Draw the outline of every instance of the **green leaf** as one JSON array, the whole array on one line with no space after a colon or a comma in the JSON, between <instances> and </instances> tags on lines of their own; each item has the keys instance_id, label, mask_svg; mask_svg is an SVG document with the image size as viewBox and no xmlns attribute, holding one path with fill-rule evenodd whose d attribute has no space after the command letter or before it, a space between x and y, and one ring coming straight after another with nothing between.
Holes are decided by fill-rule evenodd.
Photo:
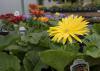
<instances>
[{"instance_id":1,"label":"green leaf","mask_svg":"<svg viewBox=\"0 0 100 71\"><path fill-rule=\"evenodd\" d=\"M28 42L32 44L37 45L38 43L38 46L42 47L40 46L45 47L49 47L50 43L50 40L46 31L41 31L43 32L38 32L30 33L26 36L24 36L20 39L24 42L27 43Z\"/></svg>"},{"instance_id":2,"label":"green leaf","mask_svg":"<svg viewBox=\"0 0 100 71\"><path fill-rule=\"evenodd\" d=\"M68 52L67 50L67 52L63 50L48 50L40 53L40 57L41 61L43 61L45 64L49 65L59 71L64 71L65 66L66 66L71 63L76 56L76 54L71 52Z\"/></svg>"},{"instance_id":3,"label":"green leaf","mask_svg":"<svg viewBox=\"0 0 100 71\"><path fill-rule=\"evenodd\" d=\"M100 33L100 24L94 24L93 27L94 31L96 31L99 35Z\"/></svg>"},{"instance_id":4,"label":"green leaf","mask_svg":"<svg viewBox=\"0 0 100 71\"><path fill-rule=\"evenodd\" d=\"M19 50L20 47L16 45L12 45L14 44L10 45L6 48L4 49L10 51L15 50Z\"/></svg>"},{"instance_id":5,"label":"green leaf","mask_svg":"<svg viewBox=\"0 0 100 71\"><path fill-rule=\"evenodd\" d=\"M18 51L22 52L26 52L31 49L28 47L24 48L26 47L22 47L14 44L12 44L10 45L3 50L8 51L10 51L15 53L16 52L20 52Z\"/></svg>"},{"instance_id":6,"label":"green leaf","mask_svg":"<svg viewBox=\"0 0 100 71\"><path fill-rule=\"evenodd\" d=\"M39 58L38 52L34 51L31 51L27 53L25 57L23 62L24 64L25 71L41 71L42 68L45 68L45 64L43 64L40 60L40 56Z\"/></svg>"},{"instance_id":7,"label":"green leaf","mask_svg":"<svg viewBox=\"0 0 100 71\"><path fill-rule=\"evenodd\" d=\"M47 65L46 65L40 61L36 64L36 65L33 71L41 71L42 68L47 68Z\"/></svg>"},{"instance_id":8,"label":"green leaf","mask_svg":"<svg viewBox=\"0 0 100 71\"><path fill-rule=\"evenodd\" d=\"M39 46L42 47L50 48L50 39L46 31L45 31L41 34L43 34L39 42Z\"/></svg>"},{"instance_id":9,"label":"green leaf","mask_svg":"<svg viewBox=\"0 0 100 71\"><path fill-rule=\"evenodd\" d=\"M79 45L78 43L69 44L71 43L67 44L64 46L61 47L63 48L67 51L75 52L78 53L79 51L80 46Z\"/></svg>"},{"instance_id":10,"label":"green leaf","mask_svg":"<svg viewBox=\"0 0 100 71\"><path fill-rule=\"evenodd\" d=\"M99 58L100 56L100 48L98 49L94 49L90 51L91 50L87 50L86 55L88 55L94 58Z\"/></svg>"},{"instance_id":11,"label":"green leaf","mask_svg":"<svg viewBox=\"0 0 100 71\"><path fill-rule=\"evenodd\" d=\"M38 63L39 59L38 53L34 51L31 51L26 54L23 62L24 64L25 71L33 71L34 68L37 63Z\"/></svg>"},{"instance_id":12,"label":"green leaf","mask_svg":"<svg viewBox=\"0 0 100 71\"><path fill-rule=\"evenodd\" d=\"M0 71L20 71L20 62L18 58L12 55L9 55L5 53L0 53Z\"/></svg>"},{"instance_id":13,"label":"green leaf","mask_svg":"<svg viewBox=\"0 0 100 71\"><path fill-rule=\"evenodd\" d=\"M83 41L87 46L91 46L95 47L100 48L100 35L99 35L95 33L94 33L91 35L86 36L84 40Z\"/></svg>"},{"instance_id":14,"label":"green leaf","mask_svg":"<svg viewBox=\"0 0 100 71\"><path fill-rule=\"evenodd\" d=\"M10 34L6 36L0 36L0 50L4 49L4 48L12 43L14 43L19 37L17 34L13 33L11 34Z\"/></svg>"},{"instance_id":15,"label":"green leaf","mask_svg":"<svg viewBox=\"0 0 100 71\"><path fill-rule=\"evenodd\" d=\"M21 40L25 42L30 42L32 44L38 44L40 39L41 39L42 33L43 32L37 32L39 33L35 32L37 33L30 33L26 36L22 37L22 39Z\"/></svg>"},{"instance_id":16,"label":"green leaf","mask_svg":"<svg viewBox=\"0 0 100 71\"><path fill-rule=\"evenodd\" d=\"M84 40L85 45L86 43L86 55L88 55L94 58L99 58L100 56L100 35L99 35L95 33L92 33L94 34L87 36Z\"/></svg>"},{"instance_id":17,"label":"green leaf","mask_svg":"<svg viewBox=\"0 0 100 71\"><path fill-rule=\"evenodd\" d=\"M85 56L84 58L86 61L87 62L88 62L90 67L97 65L100 65L100 58L94 58L89 56Z\"/></svg>"}]
</instances>

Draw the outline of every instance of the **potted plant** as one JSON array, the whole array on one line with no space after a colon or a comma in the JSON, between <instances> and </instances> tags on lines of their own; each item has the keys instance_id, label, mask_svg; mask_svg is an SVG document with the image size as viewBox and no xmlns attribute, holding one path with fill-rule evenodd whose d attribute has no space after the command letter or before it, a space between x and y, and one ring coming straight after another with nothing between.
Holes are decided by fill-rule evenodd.
<instances>
[{"instance_id":1,"label":"potted plant","mask_svg":"<svg viewBox=\"0 0 100 71\"><path fill-rule=\"evenodd\" d=\"M10 33L6 36L0 36L0 70L3 71L44 71L70 71L70 67L73 63L74 60L78 59L82 59L87 60L85 61L89 63L90 69L92 71L98 71L100 70L99 66L100 68L100 24L96 24L94 23L91 25L85 18L81 16L77 16L71 15L66 18L65 17L59 20L55 20L51 20L46 17L42 16L43 17L34 17L33 15L25 21L18 23L16 29L15 29ZM22 35L20 33L19 28L23 26L26 30L26 34ZM10 25L9 28L11 28ZM59 15L58 12L57 14ZM11 24L14 25L16 24ZM53 19L53 17L51 18ZM22 30L21 32L23 32Z\"/></svg>"}]
</instances>

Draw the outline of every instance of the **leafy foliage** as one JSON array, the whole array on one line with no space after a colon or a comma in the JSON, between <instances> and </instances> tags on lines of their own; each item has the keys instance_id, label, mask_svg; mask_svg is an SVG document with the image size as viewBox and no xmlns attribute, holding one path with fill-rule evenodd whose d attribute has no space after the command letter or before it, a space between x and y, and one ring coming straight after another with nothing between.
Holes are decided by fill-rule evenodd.
<instances>
[{"instance_id":1,"label":"leafy foliage","mask_svg":"<svg viewBox=\"0 0 100 71\"><path fill-rule=\"evenodd\" d=\"M93 27L94 31L98 33L99 35L100 33L100 24L94 24Z\"/></svg>"},{"instance_id":2,"label":"leafy foliage","mask_svg":"<svg viewBox=\"0 0 100 71\"><path fill-rule=\"evenodd\" d=\"M41 69L46 67L47 66L40 61L40 56L39 58L38 52L34 51L31 51L26 54L23 62L24 64L25 71L41 71Z\"/></svg>"},{"instance_id":3,"label":"leafy foliage","mask_svg":"<svg viewBox=\"0 0 100 71\"><path fill-rule=\"evenodd\" d=\"M20 71L20 63L19 59L15 56L6 54L7 53L1 53L0 51L0 71Z\"/></svg>"},{"instance_id":4,"label":"leafy foliage","mask_svg":"<svg viewBox=\"0 0 100 71\"><path fill-rule=\"evenodd\" d=\"M11 44L11 43L16 41L19 37L20 36L14 33L13 33L11 34L10 34L6 36L0 36L0 50L4 49L5 47Z\"/></svg>"},{"instance_id":5,"label":"leafy foliage","mask_svg":"<svg viewBox=\"0 0 100 71\"><path fill-rule=\"evenodd\" d=\"M90 67L92 67L100 64L100 58L94 58L88 55L83 58L88 62Z\"/></svg>"},{"instance_id":6,"label":"leafy foliage","mask_svg":"<svg viewBox=\"0 0 100 71\"><path fill-rule=\"evenodd\" d=\"M85 43L87 48L86 53L86 55L92 56L94 58L99 58L100 57L99 53L100 55L100 35L99 35L95 33L93 34L88 36L83 40L85 40L84 43Z\"/></svg>"},{"instance_id":7,"label":"leafy foliage","mask_svg":"<svg viewBox=\"0 0 100 71\"><path fill-rule=\"evenodd\" d=\"M10 31L10 34L6 36L0 36L0 71L43 71L43 69L47 70L48 71L48 68L51 67L50 71L54 71L51 69L56 69L58 71L66 71L65 68L70 66L71 63L72 65L73 60L78 59L85 59L88 63L89 61L90 67L94 67L94 71L97 69L98 70L95 66L100 66L100 29L99 31L100 24L94 24L92 30L90 29L92 32L88 34L90 35L84 36L83 40L83 44L81 47L80 43L74 42L76 43L70 44L68 43L64 45L52 42L48 35L48 34L45 30L50 26L52 26L56 25L57 21L49 21L49 25L46 23L45 25L45 23L29 20L29 22L27 23L20 22L19 26L18 24L16 29L16 26L12 33L12 31ZM22 36L17 32L20 26L24 26L27 30L27 31L26 35ZM83 53L80 53L79 50L82 46L83 48ZM9 25L8 28L11 28ZM2 21L1 24L2 25L3 25ZM34 29L33 27L34 25Z\"/></svg>"},{"instance_id":8,"label":"leafy foliage","mask_svg":"<svg viewBox=\"0 0 100 71\"><path fill-rule=\"evenodd\" d=\"M76 55L75 54L75 53L63 51L64 50L50 50L42 52L41 51L40 56L41 60L48 65L49 65L54 68L58 71L64 71L65 66L72 62Z\"/></svg>"}]
</instances>

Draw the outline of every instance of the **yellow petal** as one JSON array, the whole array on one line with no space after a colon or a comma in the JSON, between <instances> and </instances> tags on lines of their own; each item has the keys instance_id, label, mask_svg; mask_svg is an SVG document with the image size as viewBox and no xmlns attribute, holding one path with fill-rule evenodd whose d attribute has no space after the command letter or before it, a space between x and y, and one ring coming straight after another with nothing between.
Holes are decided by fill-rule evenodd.
<instances>
[{"instance_id":1,"label":"yellow petal","mask_svg":"<svg viewBox=\"0 0 100 71\"><path fill-rule=\"evenodd\" d=\"M65 44L69 35L70 34L65 34L63 38L63 44Z\"/></svg>"},{"instance_id":2,"label":"yellow petal","mask_svg":"<svg viewBox=\"0 0 100 71\"><path fill-rule=\"evenodd\" d=\"M63 36L62 34L58 34L58 37L57 42L59 43L61 40Z\"/></svg>"},{"instance_id":3,"label":"yellow petal","mask_svg":"<svg viewBox=\"0 0 100 71\"><path fill-rule=\"evenodd\" d=\"M82 42L76 35L72 34L71 35L72 37L78 41L82 43Z\"/></svg>"},{"instance_id":4,"label":"yellow petal","mask_svg":"<svg viewBox=\"0 0 100 71\"><path fill-rule=\"evenodd\" d=\"M68 38L68 39L70 43L72 43L72 39L70 35Z\"/></svg>"},{"instance_id":5,"label":"yellow petal","mask_svg":"<svg viewBox=\"0 0 100 71\"><path fill-rule=\"evenodd\" d=\"M52 41L56 41L58 38L56 34L52 39Z\"/></svg>"}]
</instances>

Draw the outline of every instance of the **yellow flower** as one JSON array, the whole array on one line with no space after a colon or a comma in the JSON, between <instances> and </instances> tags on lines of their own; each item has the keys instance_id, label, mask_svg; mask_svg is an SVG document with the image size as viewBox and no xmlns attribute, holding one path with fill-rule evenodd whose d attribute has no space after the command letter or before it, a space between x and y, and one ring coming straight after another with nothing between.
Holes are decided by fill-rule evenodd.
<instances>
[{"instance_id":1,"label":"yellow flower","mask_svg":"<svg viewBox=\"0 0 100 71\"><path fill-rule=\"evenodd\" d=\"M80 38L77 36L81 35L82 36L88 34L89 31L88 26L87 28L89 22L86 21L82 16L78 17L79 16L71 16L73 15L66 17L68 18L63 18L62 21L59 21L57 26L51 27L49 28L48 32L50 37L54 37L52 39L52 41L60 43L58 42L63 42L61 43L65 44L67 40L68 41L71 43L74 41L72 39L79 41L77 42L82 42Z\"/></svg>"},{"instance_id":2,"label":"yellow flower","mask_svg":"<svg viewBox=\"0 0 100 71\"><path fill-rule=\"evenodd\" d=\"M60 16L60 13L58 12L55 13L56 16Z\"/></svg>"}]
</instances>

